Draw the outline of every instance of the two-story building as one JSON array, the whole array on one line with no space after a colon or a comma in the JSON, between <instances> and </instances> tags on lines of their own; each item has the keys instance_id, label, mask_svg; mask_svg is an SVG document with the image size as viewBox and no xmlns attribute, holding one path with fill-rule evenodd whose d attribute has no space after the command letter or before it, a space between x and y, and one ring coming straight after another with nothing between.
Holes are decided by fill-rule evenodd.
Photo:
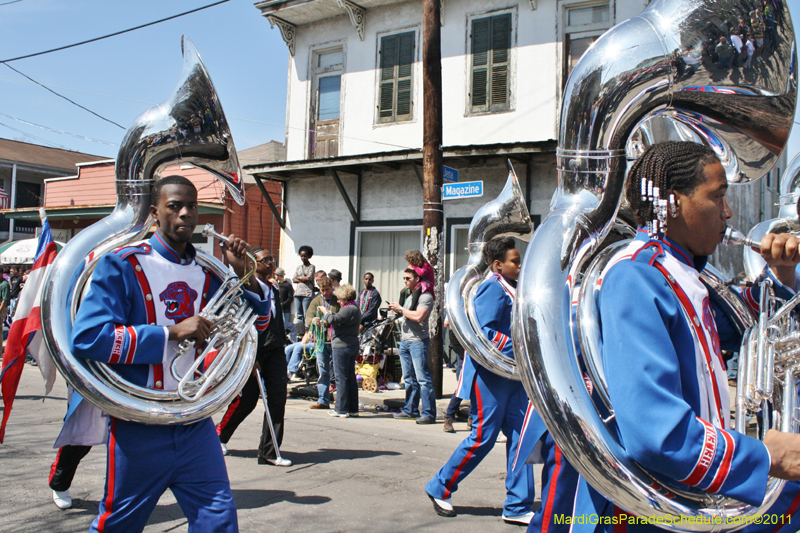
<instances>
[{"instance_id":1,"label":"two-story building","mask_svg":"<svg viewBox=\"0 0 800 533\"><path fill-rule=\"evenodd\" d=\"M392 300L402 285L403 251L421 247L422 231L422 1L412 0L269 0L254 4L271 25L280 31L290 51L287 88L285 162L244 165L245 172L265 180L284 182L286 215L281 247L282 264L290 274L300 262L296 252L300 245L311 245L315 251L313 263L323 269L337 268L358 285L366 270L375 273L377 289ZM506 161L513 163L535 224L547 215L557 180L555 154L561 92L574 65L594 41L610 27L644 11L648 0L442 0L441 59L443 94L443 164L458 171L460 181L484 181L484 197L445 201L445 278L466 262L467 227L477 209L499 193L507 178ZM766 181L734 189L732 196L740 214L733 222L744 231L759 221L772 216L779 168ZM742 267L739 251L719 252L715 262L732 275ZM736 69L718 73L722 84L735 84ZM724 21L709 20L724 31Z\"/></svg>"},{"instance_id":2,"label":"two-story building","mask_svg":"<svg viewBox=\"0 0 800 533\"><path fill-rule=\"evenodd\" d=\"M377 289L393 300L402 285L403 251L422 246L422 64L421 55L422 1L364 0L267 0L255 6L281 32L289 49L286 124L286 162L245 165L245 172L266 179L282 181L285 186L286 223L282 239L282 265L291 273L300 263L296 248L307 243L315 249L313 264L322 269L338 268L347 280L359 282L366 270L375 273ZM460 181L484 181L484 197L444 202L446 276L467 261L465 249L468 224L476 210L499 193L507 179L507 159L513 163L535 223L546 215L557 178L555 166L556 130L560 93L572 65L596 38L615 23L641 13L647 0L442 0L443 164L458 171Z\"/></svg>"}]
</instances>

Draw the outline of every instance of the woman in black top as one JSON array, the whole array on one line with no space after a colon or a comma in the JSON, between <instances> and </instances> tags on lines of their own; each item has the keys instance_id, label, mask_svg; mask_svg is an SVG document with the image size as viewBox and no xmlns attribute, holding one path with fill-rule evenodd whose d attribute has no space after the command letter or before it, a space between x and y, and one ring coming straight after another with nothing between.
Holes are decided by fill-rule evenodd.
<instances>
[{"instance_id":1,"label":"woman in black top","mask_svg":"<svg viewBox=\"0 0 800 533\"><path fill-rule=\"evenodd\" d=\"M332 347L337 395L335 410L330 410L328 414L345 418L354 416L358 416L358 386L355 374L355 364L359 346L358 337L361 313L355 301L356 297L355 289L350 284L343 284L334 291L334 295L338 300L341 309L336 313L326 312L323 320L331 325L333 330Z\"/></svg>"}]
</instances>

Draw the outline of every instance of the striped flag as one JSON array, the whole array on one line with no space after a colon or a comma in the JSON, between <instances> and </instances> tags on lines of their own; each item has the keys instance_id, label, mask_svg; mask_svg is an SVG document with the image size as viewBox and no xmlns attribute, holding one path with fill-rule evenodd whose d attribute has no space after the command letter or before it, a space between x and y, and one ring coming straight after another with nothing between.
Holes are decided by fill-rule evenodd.
<instances>
[{"instance_id":1,"label":"striped flag","mask_svg":"<svg viewBox=\"0 0 800 533\"><path fill-rule=\"evenodd\" d=\"M50 227L47 219L43 217L43 225L33 266L20 295L2 359L0 374L0 387L4 408L2 422L0 426L0 444L2 444L7 423L24 366L26 351L30 349L39 364L45 378L46 386L45 396L51 390L55 376L55 371L41 334L40 304L43 287L43 281L49 267L54 262L58 249L52 238Z\"/></svg>"}]
</instances>

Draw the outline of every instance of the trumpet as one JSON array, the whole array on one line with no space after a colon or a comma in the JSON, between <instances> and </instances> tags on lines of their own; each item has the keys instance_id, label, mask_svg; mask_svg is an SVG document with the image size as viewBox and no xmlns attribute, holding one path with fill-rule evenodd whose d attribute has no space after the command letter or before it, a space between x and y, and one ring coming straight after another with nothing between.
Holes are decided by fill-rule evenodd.
<instances>
[{"instance_id":1,"label":"trumpet","mask_svg":"<svg viewBox=\"0 0 800 533\"><path fill-rule=\"evenodd\" d=\"M240 344L258 318L242 297L242 288L255 273L258 263L251 253L245 252L252 265L251 269L241 278L231 273L226 277L221 286L199 315L212 323L212 329L201 353L195 356L194 360L185 373L181 376L178 370L180 363L195 345L194 339L184 339L176 349L177 355L170 366L173 376L178 383L177 393L186 402L195 402L205 394L207 390L217 384L231 369L234 359L225 355ZM206 224L202 232L205 237L211 236L227 244L229 239L217 232L212 224ZM207 359L212 358L209 365L201 374L196 372Z\"/></svg>"}]
</instances>

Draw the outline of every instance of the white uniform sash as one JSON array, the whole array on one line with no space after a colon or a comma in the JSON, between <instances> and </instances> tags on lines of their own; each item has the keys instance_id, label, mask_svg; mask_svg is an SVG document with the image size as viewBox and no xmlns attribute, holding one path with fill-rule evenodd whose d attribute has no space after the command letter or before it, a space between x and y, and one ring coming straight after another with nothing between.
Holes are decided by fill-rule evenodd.
<instances>
[{"instance_id":1,"label":"white uniform sash","mask_svg":"<svg viewBox=\"0 0 800 533\"><path fill-rule=\"evenodd\" d=\"M720 351L720 343L707 289L700 280L699 272L695 268L684 263L667 253L662 253L653 266L661 272L678 300L693 336L701 409L700 418L711 421L715 426L724 429L729 427L730 400L727 385L727 377ZM611 265L622 260L630 259L646 245L653 244L643 241L632 241L629 245L618 252L611 261Z\"/></svg>"}]
</instances>

